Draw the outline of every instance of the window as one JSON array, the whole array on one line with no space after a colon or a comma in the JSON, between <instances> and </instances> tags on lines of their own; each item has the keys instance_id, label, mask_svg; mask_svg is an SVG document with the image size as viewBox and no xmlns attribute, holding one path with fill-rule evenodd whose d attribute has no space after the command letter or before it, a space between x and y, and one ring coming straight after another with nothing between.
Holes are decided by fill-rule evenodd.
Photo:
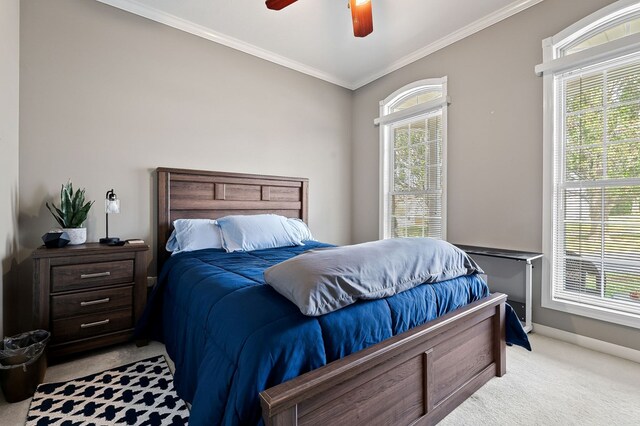
<instances>
[{"instance_id":1,"label":"window","mask_svg":"<svg viewBox=\"0 0 640 426\"><path fill-rule=\"evenodd\" d=\"M536 68L544 75L545 97L545 194L543 243L545 255L542 306L640 328L640 33L640 3L622 0L605 8L543 43L545 63Z\"/></svg>"},{"instance_id":2,"label":"window","mask_svg":"<svg viewBox=\"0 0 640 426\"><path fill-rule=\"evenodd\" d=\"M597 32L593 33L589 33L586 37L579 38L561 49L560 52L561 56L567 56L587 49L596 46L604 44L640 32L640 17L632 18L625 16L626 20L621 23L612 22L612 24L608 25Z\"/></svg>"},{"instance_id":3,"label":"window","mask_svg":"<svg viewBox=\"0 0 640 426\"><path fill-rule=\"evenodd\" d=\"M446 78L422 80L401 88L379 104L381 117L374 122L380 125L381 139L381 191L380 238L409 237L430 237L442 239L446 238L446 194L445 190L446 164L446 111L447 105Z\"/></svg>"}]
</instances>

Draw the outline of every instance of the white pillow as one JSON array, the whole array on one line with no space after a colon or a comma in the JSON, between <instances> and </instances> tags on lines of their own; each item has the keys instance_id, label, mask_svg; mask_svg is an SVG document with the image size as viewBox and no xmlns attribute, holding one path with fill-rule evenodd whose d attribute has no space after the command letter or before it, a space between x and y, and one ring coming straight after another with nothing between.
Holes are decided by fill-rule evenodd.
<instances>
[{"instance_id":1,"label":"white pillow","mask_svg":"<svg viewBox=\"0 0 640 426\"><path fill-rule=\"evenodd\" d=\"M174 254L181 252L191 251L212 248L222 248L222 240L220 230L215 220L205 219L178 219L173 222L174 230L169 239L166 245L166 249Z\"/></svg>"},{"instance_id":2,"label":"white pillow","mask_svg":"<svg viewBox=\"0 0 640 426\"><path fill-rule=\"evenodd\" d=\"M288 223L288 219L282 216L271 214L265 214L261 215L240 215L228 216L218 219L217 223L220 228L224 247L227 252L244 251L249 251L272 248L291 246L302 245L302 241L296 236L297 232Z\"/></svg>"},{"instance_id":3,"label":"white pillow","mask_svg":"<svg viewBox=\"0 0 640 426\"><path fill-rule=\"evenodd\" d=\"M290 228L295 238L301 241L316 241L311 233L310 229L305 222L300 219L294 218L289 218L287 221Z\"/></svg>"},{"instance_id":4,"label":"white pillow","mask_svg":"<svg viewBox=\"0 0 640 426\"><path fill-rule=\"evenodd\" d=\"M176 236L176 231L174 228L165 246L166 251L174 253L176 253L180 251Z\"/></svg>"}]
</instances>

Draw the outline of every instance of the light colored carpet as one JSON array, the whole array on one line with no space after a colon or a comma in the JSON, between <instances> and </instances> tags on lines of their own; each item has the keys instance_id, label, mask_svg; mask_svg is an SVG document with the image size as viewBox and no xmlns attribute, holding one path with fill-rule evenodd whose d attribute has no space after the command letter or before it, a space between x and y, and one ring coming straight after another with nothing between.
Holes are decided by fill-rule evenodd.
<instances>
[{"instance_id":1,"label":"light colored carpet","mask_svg":"<svg viewBox=\"0 0 640 426\"><path fill-rule=\"evenodd\" d=\"M640 425L640 364L635 363L541 336L533 334L530 336L534 351L530 353L518 347L507 349L507 374L501 378L494 378L441 422L442 426L536 425L552 426L557 425ZM45 381L59 381L68 380L160 354L165 354L164 346L155 342L143 348L137 348L132 344L121 346L66 363L49 367ZM2 399L0 403L0 426L24 425L29 405L29 400L9 405Z\"/></svg>"},{"instance_id":2,"label":"light colored carpet","mask_svg":"<svg viewBox=\"0 0 640 426\"><path fill-rule=\"evenodd\" d=\"M575 425L640 425L640 364L586 349L532 333L530 337L534 352L528 352L519 347L507 348L507 374L501 378L492 379L441 422L441 426L480 425L560 425L564 426Z\"/></svg>"}]
</instances>

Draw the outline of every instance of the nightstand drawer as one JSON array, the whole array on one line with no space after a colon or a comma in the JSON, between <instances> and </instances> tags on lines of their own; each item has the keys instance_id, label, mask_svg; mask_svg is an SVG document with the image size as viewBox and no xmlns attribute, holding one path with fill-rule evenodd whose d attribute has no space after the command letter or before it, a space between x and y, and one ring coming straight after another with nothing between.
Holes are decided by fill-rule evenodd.
<instances>
[{"instance_id":1,"label":"nightstand drawer","mask_svg":"<svg viewBox=\"0 0 640 426\"><path fill-rule=\"evenodd\" d=\"M122 260L106 262L79 264L59 266L52 267L51 280L51 292L72 290L122 283L128 283L133 281L134 273L134 264L133 260Z\"/></svg>"},{"instance_id":2,"label":"nightstand drawer","mask_svg":"<svg viewBox=\"0 0 640 426\"><path fill-rule=\"evenodd\" d=\"M51 315L53 320L107 311L112 311L122 309L131 309L133 301L133 286L128 286L119 288L100 290L96 290L79 293L63 295L54 295L51 299Z\"/></svg>"},{"instance_id":3,"label":"nightstand drawer","mask_svg":"<svg viewBox=\"0 0 640 426\"><path fill-rule=\"evenodd\" d=\"M65 319L53 320L53 342L57 343L92 337L99 335L126 329L132 328L133 324L131 308L122 310L86 315Z\"/></svg>"}]
</instances>

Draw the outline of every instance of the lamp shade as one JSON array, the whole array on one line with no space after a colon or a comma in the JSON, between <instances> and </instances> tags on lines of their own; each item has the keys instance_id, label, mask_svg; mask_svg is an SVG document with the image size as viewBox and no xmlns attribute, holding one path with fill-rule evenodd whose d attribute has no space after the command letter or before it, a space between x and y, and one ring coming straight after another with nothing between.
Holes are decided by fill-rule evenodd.
<instances>
[{"instance_id":1,"label":"lamp shade","mask_svg":"<svg viewBox=\"0 0 640 426\"><path fill-rule=\"evenodd\" d=\"M115 214L120 213L120 202L119 198L114 200L105 200L105 212L108 214Z\"/></svg>"},{"instance_id":2,"label":"lamp shade","mask_svg":"<svg viewBox=\"0 0 640 426\"><path fill-rule=\"evenodd\" d=\"M105 212L108 214L116 214L120 212L120 201L115 194L112 189L107 192L105 200Z\"/></svg>"}]
</instances>

